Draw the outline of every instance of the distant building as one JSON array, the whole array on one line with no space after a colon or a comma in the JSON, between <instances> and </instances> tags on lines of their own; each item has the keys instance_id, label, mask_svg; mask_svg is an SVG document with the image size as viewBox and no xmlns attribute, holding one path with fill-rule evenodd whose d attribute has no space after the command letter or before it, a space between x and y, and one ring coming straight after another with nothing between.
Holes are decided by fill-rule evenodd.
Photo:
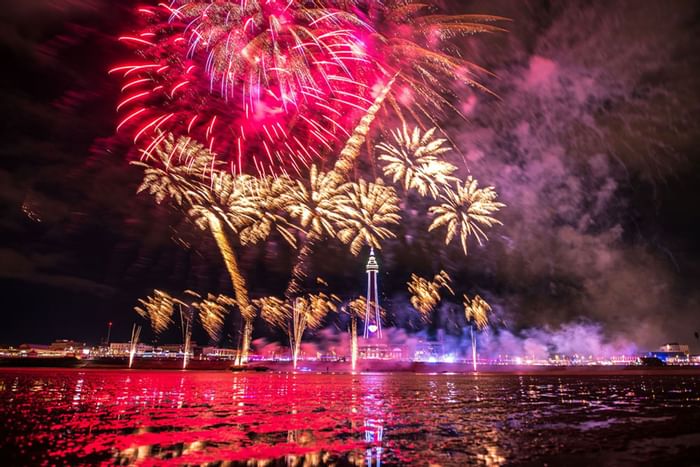
<instances>
[{"instance_id":1,"label":"distant building","mask_svg":"<svg viewBox=\"0 0 700 467\"><path fill-rule=\"evenodd\" d=\"M689 345L685 344L673 343L669 343L662 346L657 350L660 352L667 352L680 353L689 354Z\"/></svg>"},{"instance_id":2,"label":"distant building","mask_svg":"<svg viewBox=\"0 0 700 467\"><path fill-rule=\"evenodd\" d=\"M413 358L414 361L434 361L440 358L443 354L443 344L439 342L420 341L416 346L415 351Z\"/></svg>"},{"instance_id":3,"label":"distant building","mask_svg":"<svg viewBox=\"0 0 700 467\"><path fill-rule=\"evenodd\" d=\"M68 353L77 353L82 352L83 349L87 347L88 344L66 339L60 339L54 341L48 346L49 350L56 351L60 351Z\"/></svg>"},{"instance_id":4,"label":"distant building","mask_svg":"<svg viewBox=\"0 0 700 467\"><path fill-rule=\"evenodd\" d=\"M647 357L656 358L667 364L686 364L690 362L689 345L676 343L669 343L660 347L658 351L648 352Z\"/></svg>"},{"instance_id":5,"label":"distant building","mask_svg":"<svg viewBox=\"0 0 700 467\"><path fill-rule=\"evenodd\" d=\"M113 356L128 356L130 352L131 348L131 343L127 342L122 343L116 342L111 342L109 345L109 354ZM153 352L153 347L142 343L138 343L136 349L136 354L142 354L146 352Z\"/></svg>"},{"instance_id":6,"label":"distant building","mask_svg":"<svg viewBox=\"0 0 700 467\"><path fill-rule=\"evenodd\" d=\"M157 347L156 351L159 351L163 353L172 353L176 354L181 353L179 354L184 353L184 344L164 344L166 345L161 345Z\"/></svg>"},{"instance_id":7,"label":"distant building","mask_svg":"<svg viewBox=\"0 0 700 467\"><path fill-rule=\"evenodd\" d=\"M358 348L358 355L360 360L401 360L403 353L401 347L392 347L382 343L370 343L366 345L360 345Z\"/></svg>"},{"instance_id":8,"label":"distant building","mask_svg":"<svg viewBox=\"0 0 700 467\"><path fill-rule=\"evenodd\" d=\"M62 350L52 350L49 345L41 344L37 344L23 343L18 348L20 356L41 357L56 357L65 356L66 352Z\"/></svg>"},{"instance_id":9,"label":"distant building","mask_svg":"<svg viewBox=\"0 0 700 467\"><path fill-rule=\"evenodd\" d=\"M233 359L237 357L238 353L237 349L212 347L202 347L202 357L209 357Z\"/></svg>"}]
</instances>

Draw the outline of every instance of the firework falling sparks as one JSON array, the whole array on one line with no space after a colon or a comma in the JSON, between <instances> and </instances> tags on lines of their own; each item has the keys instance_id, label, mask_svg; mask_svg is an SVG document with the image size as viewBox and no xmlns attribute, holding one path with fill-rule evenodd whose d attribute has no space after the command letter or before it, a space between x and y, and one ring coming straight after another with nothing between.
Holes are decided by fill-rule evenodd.
<instances>
[{"instance_id":1,"label":"firework falling sparks","mask_svg":"<svg viewBox=\"0 0 700 467\"><path fill-rule=\"evenodd\" d=\"M174 305L181 302L175 299L165 292L160 290L154 290L153 295L149 296L145 299L138 299L141 306L137 306L133 309L142 317L149 320L154 334L158 335L165 331L173 322L172 317L174 310Z\"/></svg>"},{"instance_id":2,"label":"firework falling sparks","mask_svg":"<svg viewBox=\"0 0 700 467\"><path fill-rule=\"evenodd\" d=\"M449 15L438 13L435 5L429 2L409 1L369 2L367 17L375 30L368 36L368 53L385 76L394 76L396 80L387 99L390 106L404 122L406 112L418 122L423 120L436 124L434 115L442 111L461 112L452 105L455 85L461 84L486 92L490 92L478 81L478 75L487 73L484 69L460 57L451 50L449 39L480 33L504 32L506 30L494 24L506 20L500 17L485 15Z\"/></svg>"},{"instance_id":3,"label":"firework falling sparks","mask_svg":"<svg viewBox=\"0 0 700 467\"><path fill-rule=\"evenodd\" d=\"M361 180L357 183L349 183L344 185L341 190L343 195L340 200L341 214L337 236L343 243L350 245L350 250L353 255L357 256L365 245L381 249L380 241L395 236L388 227L399 223L401 216L397 213L400 211L398 198L394 189L386 186L379 179L374 183Z\"/></svg>"},{"instance_id":4,"label":"firework falling sparks","mask_svg":"<svg viewBox=\"0 0 700 467\"><path fill-rule=\"evenodd\" d=\"M475 329L478 331L483 331L489 325L489 315L491 312L491 307L485 300L478 295L471 299L465 294L463 297L464 301L463 303L464 307L466 320L470 323L471 338L472 344L472 354L473 370L477 372L477 354L475 333Z\"/></svg>"},{"instance_id":5,"label":"firework falling sparks","mask_svg":"<svg viewBox=\"0 0 700 467\"><path fill-rule=\"evenodd\" d=\"M467 252L467 240L469 236L474 236L480 246L488 239L483 228L503 224L492 215L506 205L496 200L498 195L494 187L490 186L478 189L478 182L470 175L463 184L457 183L454 191L450 188L445 188L439 198L441 204L429 208L430 215L434 216L429 231L444 227L446 228L445 245L449 244L458 234L465 256Z\"/></svg>"},{"instance_id":6,"label":"firework falling sparks","mask_svg":"<svg viewBox=\"0 0 700 467\"><path fill-rule=\"evenodd\" d=\"M201 301L194 301L191 306L197 310L200 323L212 341L216 342L220 340L224 322L230 307L236 304L235 299L222 294L217 295L209 294L204 298L194 292L188 291L188 293Z\"/></svg>"},{"instance_id":7,"label":"firework falling sparks","mask_svg":"<svg viewBox=\"0 0 700 467\"><path fill-rule=\"evenodd\" d=\"M440 157L451 150L450 146L445 146L446 139L433 137L437 128L433 128L422 134L419 127L415 127L411 133L405 125L401 129L395 130L392 135L396 144L384 143L377 144L377 149L381 152L378 158L383 164L383 172L385 176L391 177L393 183L400 182L405 191L415 190L422 196L426 196L429 191L433 198L438 198L438 187L443 187L457 180L452 175L458 168Z\"/></svg>"},{"instance_id":8,"label":"firework falling sparks","mask_svg":"<svg viewBox=\"0 0 700 467\"><path fill-rule=\"evenodd\" d=\"M455 294L450 286L451 280L450 276L444 270L437 273L431 281L415 274L411 274L410 280L407 284L412 306L417 310L425 321L429 321L431 314L441 299L440 289L445 289L452 294Z\"/></svg>"},{"instance_id":9,"label":"firework falling sparks","mask_svg":"<svg viewBox=\"0 0 700 467\"><path fill-rule=\"evenodd\" d=\"M467 295L463 295L466 320L470 322L480 331L484 330L489 325L489 314L491 311L490 305L482 298L478 294L471 300Z\"/></svg>"},{"instance_id":10,"label":"firework falling sparks","mask_svg":"<svg viewBox=\"0 0 700 467\"><path fill-rule=\"evenodd\" d=\"M291 306L283 300L276 297L269 296L271 297L263 297L253 300L254 305L260 310L260 315L264 321L270 325L281 329L285 329L292 315Z\"/></svg>"}]
</instances>

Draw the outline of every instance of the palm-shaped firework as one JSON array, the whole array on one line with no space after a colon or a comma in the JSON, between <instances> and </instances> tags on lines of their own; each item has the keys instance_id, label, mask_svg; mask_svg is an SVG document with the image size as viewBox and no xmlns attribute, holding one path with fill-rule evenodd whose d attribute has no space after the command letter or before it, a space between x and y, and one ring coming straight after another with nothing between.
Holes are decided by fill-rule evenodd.
<instances>
[{"instance_id":1,"label":"palm-shaped firework","mask_svg":"<svg viewBox=\"0 0 700 467\"><path fill-rule=\"evenodd\" d=\"M305 233L303 242L297 254L297 259L292 271L291 279L285 292L285 298L290 299L301 290L300 288L307 274L309 259L315 243L319 241L325 236L335 237L337 223L342 219L342 191L333 175L319 171L317 165L311 165L308 179L301 179L289 184L284 192L280 194L281 204L291 218L295 220L301 231Z\"/></svg>"},{"instance_id":2,"label":"palm-shaped firework","mask_svg":"<svg viewBox=\"0 0 700 467\"><path fill-rule=\"evenodd\" d=\"M174 310L174 305L181 302L170 295L166 292L157 289L153 291L153 295L149 296L145 299L139 299L140 306L137 306L133 309L141 316L149 320L154 334L158 335L165 331L173 322L172 317Z\"/></svg>"},{"instance_id":3,"label":"palm-shaped firework","mask_svg":"<svg viewBox=\"0 0 700 467\"><path fill-rule=\"evenodd\" d=\"M212 341L217 342L220 340L224 322L230 307L236 303L233 298L222 294L217 295L209 294L204 298L195 292L187 291L188 294L193 296L195 299L191 305L194 309L198 310L198 318L203 328Z\"/></svg>"},{"instance_id":4,"label":"palm-shaped firework","mask_svg":"<svg viewBox=\"0 0 700 467\"><path fill-rule=\"evenodd\" d=\"M441 205L429 207L429 213L434 217L429 228L429 232L441 227L446 227L445 244L449 244L458 234L465 255L467 252L467 238L473 235L481 246L488 238L483 228L503 224L492 215L506 205L496 201L498 195L494 187L490 186L482 188L478 188L478 182L470 176L463 184L457 183L454 190L446 187L440 196Z\"/></svg>"},{"instance_id":5,"label":"palm-shaped firework","mask_svg":"<svg viewBox=\"0 0 700 467\"><path fill-rule=\"evenodd\" d=\"M263 318L267 323L284 330L288 333L294 368L296 369L304 332L308 329L316 329L321 326L326 316L337 309L338 296L319 293L298 297L291 301L269 296L254 300L260 311Z\"/></svg>"},{"instance_id":6,"label":"palm-shaped firework","mask_svg":"<svg viewBox=\"0 0 700 467\"><path fill-rule=\"evenodd\" d=\"M380 241L395 236L388 226L398 224L400 220L398 198L394 189L386 186L379 179L374 183L361 180L357 183L346 183L342 188L342 196L339 201L341 214L337 236L343 243L348 244L353 255L357 256L365 245L380 249L381 247Z\"/></svg>"},{"instance_id":7,"label":"palm-shaped firework","mask_svg":"<svg viewBox=\"0 0 700 467\"><path fill-rule=\"evenodd\" d=\"M189 138L175 138L169 134L155 150L155 159L135 164L144 168L144 179L137 192L147 191L154 196L158 204L169 197L179 206L186 208L191 219L202 229L211 232L230 276L238 305L245 322L242 356L242 361L246 361L255 310L250 304L246 282L240 269L230 236L238 231L252 228L260 217L260 201L269 195L258 191L263 185L253 187L254 180L249 177L236 178L231 174L222 170L214 155L207 149ZM250 235L250 239L261 240L259 228L256 237Z\"/></svg>"},{"instance_id":8,"label":"palm-shaped firework","mask_svg":"<svg viewBox=\"0 0 700 467\"><path fill-rule=\"evenodd\" d=\"M435 199L438 195L438 187L456 181L452 175L457 169L457 167L439 157L452 149L444 145L448 140L441 138L434 138L435 127L421 135L419 127L415 127L412 133L405 126L391 133L396 144L384 143L377 144L377 148L380 152L378 159L384 163L383 168L384 175L392 178L393 183L401 182L404 190L415 190L422 196L426 196L429 192Z\"/></svg>"},{"instance_id":9,"label":"palm-shaped firework","mask_svg":"<svg viewBox=\"0 0 700 467\"><path fill-rule=\"evenodd\" d=\"M491 312L491 306L482 298L478 294L471 300L465 293L463 302L466 320L470 323L471 331L473 370L477 371L477 355L475 333L475 329L478 331L483 331L489 325L489 315Z\"/></svg>"},{"instance_id":10,"label":"palm-shaped firework","mask_svg":"<svg viewBox=\"0 0 700 467\"><path fill-rule=\"evenodd\" d=\"M283 195L285 207L292 218L296 219L299 225L308 235L317 240L326 235L333 237L336 233L335 223L341 218L340 203L342 193L338 184L328 173L321 172L316 165L311 165L308 179L300 179Z\"/></svg>"},{"instance_id":11,"label":"palm-shaped firework","mask_svg":"<svg viewBox=\"0 0 700 467\"><path fill-rule=\"evenodd\" d=\"M407 284L412 306L417 310L425 321L430 321L430 316L433 311L441 299L441 289L445 289L452 294L455 294L450 286L451 282L450 276L443 270L438 273L431 280L412 274Z\"/></svg>"}]
</instances>

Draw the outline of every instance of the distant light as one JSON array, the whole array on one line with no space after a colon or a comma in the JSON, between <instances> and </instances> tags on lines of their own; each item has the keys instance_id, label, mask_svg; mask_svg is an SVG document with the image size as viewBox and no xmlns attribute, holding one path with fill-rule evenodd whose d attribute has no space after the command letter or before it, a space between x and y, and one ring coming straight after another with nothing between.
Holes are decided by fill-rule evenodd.
<instances>
[{"instance_id":1,"label":"distant light","mask_svg":"<svg viewBox=\"0 0 700 467\"><path fill-rule=\"evenodd\" d=\"M377 325L372 324L368 326L368 328L371 333L375 333L377 330L378 329Z\"/></svg>"}]
</instances>

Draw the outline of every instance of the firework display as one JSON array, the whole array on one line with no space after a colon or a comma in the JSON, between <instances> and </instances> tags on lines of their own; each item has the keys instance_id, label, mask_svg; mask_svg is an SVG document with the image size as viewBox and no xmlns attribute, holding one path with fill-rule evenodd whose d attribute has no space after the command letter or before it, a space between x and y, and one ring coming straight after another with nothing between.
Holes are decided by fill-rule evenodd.
<instances>
[{"instance_id":1,"label":"firework display","mask_svg":"<svg viewBox=\"0 0 700 467\"><path fill-rule=\"evenodd\" d=\"M123 1L8 2L3 14L5 128L2 152L3 243L0 259L7 319L0 350L0 414L5 421L0 446L1 465L247 465L251 466L514 465L696 465L700 448L700 339L695 238L695 140L700 138L700 76L694 68L700 27L700 2L472 2L425 0L149 0ZM513 30L504 35L505 17L467 13L472 7L513 17Z\"/></svg>"},{"instance_id":2,"label":"firework display","mask_svg":"<svg viewBox=\"0 0 700 467\"><path fill-rule=\"evenodd\" d=\"M287 329L294 353L298 356L303 330L321 325L315 316L325 316L329 308L312 295L304 295L306 278L314 245L330 239L349 245L350 252L357 256L365 246L380 248L382 243L395 237L392 228L400 224L402 211L395 189L379 178L374 181L342 179L337 171L323 172L313 163L306 178L293 179L287 175L267 176L233 175L208 149L188 138L168 136L157 146L149 159L134 164L144 168L144 180L138 191L148 191L158 203L170 198L175 206L181 207L194 224L213 235L231 279L238 307L244 322L240 362L246 362L257 308L267 323ZM497 202L497 193L493 187L480 188L471 176L463 183L455 182L456 192L447 183L453 179L454 167L442 157L448 152L443 139L433 139L434 129L423 134L417 129L410 133L404 127L393 135L400 149L384 143L379 147L388 152L379 157L386 162L385 171L398 183L397 172L405 189L415 189L419 195L441 203L428 208L428 213L433 217L428 231L447 226L446 244L459 233L465 255L467 236L474 236L481 245L486 238L484 228L501 224L493 215L505 204ZM237 239L243 246L265 241L274 230L293 248L298 247L297 258L283 299L265 298L251 302L246 282L234 251L233 240ZM449 274L442 270L431 280L412 275L408 285L412 304L426 322L439 301L441 288L452 292ZM212 340L219 336L224 314L220 305L201 308L200 319ZM158 328L163 329L170 323L160 317ZM441 194L436 201L431 195L439 189ZM301 233L301 245L297 239L297 233ZM415 164L407 168L401 164Z\"/></svg>"},{"instance_id":3,"label":"firework display","mask_svg":"<svg viewBox=\"0 0 700 467\"><path fill-rule=\"evenodd\" d=\"M482 331L489 325L489 314L491 311L491 307L484 299L477 295L472 299L469 299L467 295L464 295L464 304L465 314L467 321L473 323L477 330Z\"/></svg>"},{"instance_id":4,"label":"firework display","mask_svg":"<svg viewBox=\"0 0 700 467\"><path fill-rule=\"evenodd\" d=\"M232 306L236 303L235 300L222 294L217 295L209 294L204 298L193 292L189 293L201 301L194 301L191 306L198 311L198 318L203 328L211 340L216 342L220 340L225 318L228 313L228 307Z\"/></svg>"},{"instance_id":5,"label":"firework display","mask_svg":"<svg viewBox=\"0 0 700 467\"><path fill-rule=\"evenodd\" d=\"M336 311L339 298L334 295L328 295L324 293L317 293L295 298L292 302L283 300L276 297L264 297L253 301L260 310L261 317L269 324L284 330L288 334L294 368L296 369L301 348L301 344L305 331L316 329L322 325L326 316L330 313Z\"/></svg>"},{"instance_id":6,"label":"firework display","mask_svg":"<svg viewBox=\"0 0 700 467\"><path fill-rule=\"evenodd\" d=\"M340 201L341 209L341 219L336 237L345 244L349 244L351 253L357 257L364 245L379 249L381 248L381 241L396 236L389 228L399 223L400 219L398 201L395 191L392 187L386 187L380 179L373 183L361 180L357 183L349 183L341 187L343 195Z\"/></svg>"},{"instance_id":7,"label":"firework display","mask_svg":"<svg viewBox=\"0 0 700 467\"><path fill-rule=\"evenodd\" d=\"M338 300L336 296L308 291L307 281L315 248L328 240L343 243L357 257L365 246L378 249L394 238L406 207L391 184L414 193L429 202L430 230L446 227L446 245L458 235L465 255L469 235L481 245L486 238L485 229L501 223L493 216L502 206L493 187L480 188L471 176L461 183L457 166L447 159L452 150L434 118L442 111L454 111L449 93L459 81L475 87L477 67L447 52L449 40L457 35L497 31L497 17L440 15L433 6L410 2L269 1L243 0L239 2L175 0L169 4L139 8L145 27L139 34L120 38L134 47L141 62L112 69L126 80L118 110L126 114L117 130L134 132L134 146L140 150L144 179L138 191L150 193L159 204L168 199L195 225L212 235L231 279L235 300L223 304L213 295L192 304L210 338L219 339L227 305L237 305L243 320L240 363L246 362L257 312L269 324L286 330L296 365L304 330L319 327ZM275 233L295 251L295 259L283 298L267 297L252 300L235 249L264 242ZM444 288L452 294L449 275L443 270L430 281L412 274L408 289L414 307L427 322ZM375 120L384 125L396 119L403 124L389 133L393 141L380 140L374 147L383 176L368 180L356 172L356 163ZM319 160L330 155L332 165Z\"/></svg>"},{"instance_id":8,"label":"firework display","mask_svg":"<svg viewBox=\"0 0 700 467\"><path fill-rule=\"evenodd\" d=\"M433 122L432 112L452 105L448 97L453 81L480 87L474 77L483 70L467 61L429 45L446 43L454 36L503 30L493 24L503 18L480 15L442 15L429 5L411 2L299 1L267 0L215 1L179 0L138 8L138 24L142 28L119 39L133 50L133 60L113 67L110 72L121 77L123 97L116 107L121 116L116 130L130 135L136 146L150 153L169 132L193 137L224 160L232 172L270 173L299 172L313 160L332 153L342 146L357 123L368 128L384 99L402 120L404 113ZM358 148L365 136L361 135L349 147L350 153Z\"/></svg>"}]
</instances>

